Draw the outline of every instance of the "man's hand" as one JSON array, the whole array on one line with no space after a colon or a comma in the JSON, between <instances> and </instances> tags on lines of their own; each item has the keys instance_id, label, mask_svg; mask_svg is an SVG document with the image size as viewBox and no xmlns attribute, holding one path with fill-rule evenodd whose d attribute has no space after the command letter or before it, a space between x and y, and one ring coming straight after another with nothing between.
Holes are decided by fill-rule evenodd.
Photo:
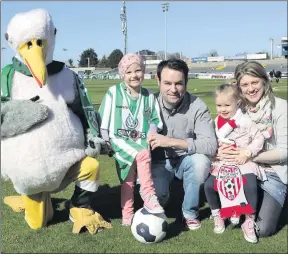
<instances>
[{"instance_id":1,"label":"man's hand","mask_svg":"<svg viewBox=\"0 0 288 254\"><path fill-rule=\"evenodd\" d=\"M166 136L164 136L160 134L153 134L148 136L148 142L151 146L152 151L153 150L158 147L170 147L171 145L171 138Z\"/></svg>"}]
</instances>

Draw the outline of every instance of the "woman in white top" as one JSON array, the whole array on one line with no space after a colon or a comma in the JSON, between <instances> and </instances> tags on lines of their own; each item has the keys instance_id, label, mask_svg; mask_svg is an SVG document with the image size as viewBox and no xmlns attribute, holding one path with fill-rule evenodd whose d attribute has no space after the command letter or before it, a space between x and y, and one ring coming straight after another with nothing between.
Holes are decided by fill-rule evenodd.
<instances>
[{"instance_id":1,"label":"woman in white top","mask_svg":"<svg viewBox=\"0 0 288 254\"><path fill-rule=\"evenodd\" d=\"M264 116L272 125L273 132L271 138L266 140L263 151L250 159L265 168L267 180L258 182L261 189L259 197L259 207L256 227L259 237L264 237L272 235L276 232L280 216L285 202L287 190L287 101L274 96L271 84L265 69L261 64L255 61L241 63L236 67L235 74L236 83L241 95L246 103L246 110L251 119L258 124L260 129L267 128L267 125L259 124ZM223 160L234 162L240 154L241 148L228 148L223 145L218 151L217 158ZM251 225L251 230L254 230L254 225Z\"/></svg>"}]
</instances>

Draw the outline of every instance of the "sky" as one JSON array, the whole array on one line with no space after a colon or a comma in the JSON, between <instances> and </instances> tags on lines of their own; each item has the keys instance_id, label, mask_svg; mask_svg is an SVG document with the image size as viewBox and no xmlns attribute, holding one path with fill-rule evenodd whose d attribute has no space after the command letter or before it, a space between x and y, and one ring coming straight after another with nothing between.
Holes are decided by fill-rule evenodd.
<instances>
[{"instance_id":1,"label":"sky","mask_svg":"<svg viewBox=\"0 0 288 254\"><path fill-rule=\"evenodd\" d=\"M274 55L280 54L281 50L276 47L280 42L281 37L287 36L287 1L244 1L240 2L224 1L169 1L169 9L166 13L167 53L182 52L183 56L188 58L201 56L215 49L220 56L233 56L239 52L255 53L263 50L270 53L270 38L274 38ZM78 63L81 53L88 48L93 48L100 59L104 55L108 56L115 48L124 51L124 42L120 17L122 1L1 1L1 48L6 47L1 52L1 67L11 62L14 53L6 41L4 36L9 21L15 14L37 8L44 8L50 13L57 29L56 45L54 53L55 60L68 62L69 57L73 59L74 65ZM127 25L127 52L136 52L143 49L148 49L155 52L165 50L165 14L162 10L163 1L126 1ZM68 51L63 51L64 47Z\"/></svg>"}]
</instances>

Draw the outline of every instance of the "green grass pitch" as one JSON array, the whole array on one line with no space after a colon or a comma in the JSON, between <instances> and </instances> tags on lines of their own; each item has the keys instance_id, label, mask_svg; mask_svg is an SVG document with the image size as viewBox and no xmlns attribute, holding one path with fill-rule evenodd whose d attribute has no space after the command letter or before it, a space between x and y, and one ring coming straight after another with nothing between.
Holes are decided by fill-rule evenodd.
<instances>
[{"instance_id":1,"label":"green grass pitch","mask_svg":"<svg viewBox=\"0 0 288 254\"><path fill-rule=\"evenodd\" d=\"M166 239L160 243L149 245L142 244L136 241L130 232L130 228L121 226L120 191L118 178L116 173L114 159L104 156L99 156L101 168L101 179L102 185L93 197L93 208L107 218L111 219L113 229L105 230L98 234L94 235L84 232L79 235L72 234L72 223L68 218L68 212L64 206L65 201L71 197L74 187L73 183L63 191L51 196L55 213L54 218L47 228L36 231L29 229L25 222L23 213L15 213L3 203L3 197L16 194L10 182L1 182L2 187L1 212L1 221L2 253L9 253L236 253L287 253L287 229L288 215L286 211L286 217L281 218L281 230L273 237L261 239L258 244L251 244L245 241L240 227L233 228L230 224L222 235L213 234L213 221L209 219L210 212L204 197L202 190L201 195L201 207L200 214L203 226L197 231L183 231L180 225L174 221L180 212L183 193L181 181L174 181L172 185L172 197L166 211L170 226ZM216 85L223 84L226 80L189 80L188 91L198 95L208 106L213 117L215 117L215 110L213 93ZM97 109L102 99L104 94L109 87L120 81L117 80L93 80L85 82L93 102ZM276 95L287 100L287 80L282 79L279 84L273 83ZM145 80L143 86L156 92L158 89L156 80ZM136 191L135 209L139 209L143 205L139 195Z\"/></svg>"}]
</instances>

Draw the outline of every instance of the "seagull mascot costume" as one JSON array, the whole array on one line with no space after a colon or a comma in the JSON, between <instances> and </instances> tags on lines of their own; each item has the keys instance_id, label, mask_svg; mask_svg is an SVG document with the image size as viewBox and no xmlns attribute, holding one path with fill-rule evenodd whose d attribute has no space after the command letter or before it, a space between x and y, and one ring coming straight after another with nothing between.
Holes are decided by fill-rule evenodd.
<instances>
[{"instance_id":1,"label":"seagull mascot costume","mask_svg":"<svg viewBox=\"0 0 288 254\"><path fill-rule=\"evenodd\" d=\"M100 214L91 209L91 195L98 190L99 164L96 158L100 151L104 151L106 146L104 141L99 137L98 116L92 105L85 88L78 76L61 62L53 61L56 31L51 17L47 11L42 9L36 9L28 12L16 14L9 23L5 37L11 47L16 53L12 60L12 64L8 65L1 70L1 174L2 178L11 180L16 191L20 196L5 197L4 202L16 212L24 211L26 221L30 228L37 229L44 227L53 217L53 209L50 195L64 189L71 183L75 181L75 189L69 204L70 213L69 217L73 223L73 233L79 233L82 228L86 228L91 234L97 233L100 229L112 227L110 223L106 222Z\"/></svg>"}]
</instances>

